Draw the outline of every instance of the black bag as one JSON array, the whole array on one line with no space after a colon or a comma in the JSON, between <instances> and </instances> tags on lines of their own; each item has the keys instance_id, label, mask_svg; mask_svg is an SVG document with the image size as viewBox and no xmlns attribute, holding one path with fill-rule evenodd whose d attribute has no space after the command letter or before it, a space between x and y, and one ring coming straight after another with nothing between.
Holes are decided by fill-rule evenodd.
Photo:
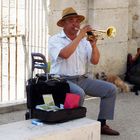
<instances>
[{"instance_id":1,"label":"black bag","mask_svg":"<svg viewBox=\"0 0 140 140\"><path fill-rule=\"evenodd\" d=\"M45 78L41 76L41 77L30 79L28 80L26 88L27 94L27 107L29 110L29 118L35 118L39 119L44 122L49 123L65 122L66 121L78 118L81 118L86 116L86 109L85 107L81 107L70 109L65 109L54 111L45 111L34 108L38 105L44 104L43 97L42 95L45 94L52 94L55 104L55 105L59 107L61 105L59 104L64 104L66 93L70 92L70 89L68 83L63 79L54 78L47 80L43 79Z\"/></svg>"}]
</instances>

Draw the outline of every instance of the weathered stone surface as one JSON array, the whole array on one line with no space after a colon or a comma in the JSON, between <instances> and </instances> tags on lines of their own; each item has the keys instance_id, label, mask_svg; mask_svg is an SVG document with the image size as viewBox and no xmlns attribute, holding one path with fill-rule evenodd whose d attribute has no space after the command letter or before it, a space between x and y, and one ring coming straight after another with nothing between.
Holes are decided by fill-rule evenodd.
<instances>
[{"instance_id":1,"label":"weathered stone surface","mask_svg":"<svg viewBox=\"0 0 140 140\"><path fill-rule=\"evenodd\" d=\"M102 1L96 0L89 0L89 2L84 0L76 0L72 1L64 0L61 2L56 0L52 0L50 4L49 25L49 33L50 35L54 34L61 29L55 25L59 18L60 20L62 10L66 7L71 6L75 8L78 12L80 14L82 14L86 16L86 20L85 20L84 24L90 24L93 28L99 30L97 29L105 30L110 26L115 26L117 31L116 37L112 39L105 38L103 41L98 40L98 45L101 51L101 56L100 63L96 66L95 67L94 72L103 70L107 72L112 71L112 73L121 74L125 73L126 63L127 52L134 53L135 53L138 46L139 48L140 44L140 27L139 29L140 23L140 17L139 19L140 13L140 0L119 0L115 1L109 0Z\"/></svg>"},{"instance_id":2,"label":"weathered stone surface","mask_svg":"<svg viewBox=\"0 0 140 140\"><path fill-rule=\"evenodd\" d=\"M129 0L129 5L130 7L135 6L140 6L140 0Z\"/></svg>"},{"instance_id":3,"label":"weathered stone surface","mask_svg":"<svg viewBox=\"0 0 140 140\"><path fill-rule=\"evenodd\" d=\"M124 8L125 9L111 9L105 10L107 9L101 10L93 10L89 12L89 23L96 29L102 29L106 30L109 26L112 26L116 27L117 32L115 33L117 33L115 39L109 41L110 43L113 42L121 42L119 41L123 42L128 40L128 9ZM108 42L108 41L107 39L105 42L101 42L104 43Z\"/></svg>"},{"instance_id":4,"label":"weathered stone surface","mask_svg":"<svg viewBox=\"0 0 140 140\"><path fill-rule=\"evenodd\" d=\"M82 9L86 10L88 7L88 1L86 0L71 0L73 1L67 0L63 0L59 1L57 0L54 0L50 1L50 6L51 10L62 10L67 7L73 7L75 9L82 10L80 9L84 10Z\"/></svg>"},{"instance_id":5,"label":"weathered stone surface","mask_svg":"<svg viewBox=\"0 0 140 140\"><path fill-rule=\"evenodd\" d=\"M136 6L138 7L133 7L132 10L133 10L132 15L133 13L132 18L132 38L136 38L140 37L140 27L139 29L140 25L140 6Z\"/></svg>"},{"instance_id":6,"label":"weathered stone surface","mask_svg":"<svg viewBox=\"0 0 140 140\"><path fill-rule=\"evenodd\" d=\"M140 44L138 45L137 41L134 39L132 39L128 41L128 53L130 53L134 55L135 53L136 55L136 51L139 46L140 48Z\"/></svg>"},{"instance_id":7,"label":"weathered stone surface","mask_svg":"<svg viewBox=\"0 0 140 140\"><path fill-rule=\"evenodd\" d=\"M116 1L108 0L101 1L99 0L89 0L89 8L92 9L104 9L109 8L107 9L117 8L121 8L128 7L128 3L129 5L128 0L114 0Z\"/></svg>"},{"instance_id":8,"label":"weathered stone surface","mask_svg":"<svg viewBox=\"0 0 140 140\"><path fill-rule=\"evenodd\" d=\"M81 118L83 119L78 119L71 121L63 123L54 124L52 125L48 124L44 124L40 126L38 126L31 124L31 120L21 121L13 123L11 123L3 125L0 126L0 133L1 131L0 139L7 140L18 140L20 136L20 140L67 140L65 139L70 140L100 140L100 123L97 121L86 118ZM21 136L22 134L22 138Z\"/></svg>"},{"instance_id":9,"label":"weathered stone surface","mask_svg":"<svg viewBox=\"0 0 140 140\"><path fill-rule=\"evenodd\" d=\"M101 56L99 64L95 66L93 66L94 72L94 73L99 72L103 72L103 71L107 73L117 74L121 75L125 73L126 65L127 49L127 42L123 42L125 43L111 43L104 45L98 45L99 51L100 49Z\"/></svg>"}]
</instances>

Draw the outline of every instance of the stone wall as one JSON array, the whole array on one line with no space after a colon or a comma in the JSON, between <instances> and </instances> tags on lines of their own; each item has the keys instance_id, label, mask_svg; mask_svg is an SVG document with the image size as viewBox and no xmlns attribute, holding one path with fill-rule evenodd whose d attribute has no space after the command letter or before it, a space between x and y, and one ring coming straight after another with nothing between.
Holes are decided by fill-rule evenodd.
<instances>
[{"instance_id":1,"label":"stone wall","mask_svg":"<svg viewBox=\"0 0 140 140\"><path fill-rule=\"evenodd\" d=\"M125 73L126 67L126 61L128 52L135 53L138 46L140 47L140 28L138 28L139 24L140 24L139 20L140 12L140 0L116 0L118 1L106 0L102 1L96 0L60 0L62 1L54 0L50 0L49 9L49 16L48 14L49 22L48 26L49 28L49 34L52 35L62 29L58 27L57 28L56 23L61 17L62 10L67 7L71 7L72 6L77 12L86 16L87 17L84 23L85 24L90 24L95 29L101 29L105 30L110 26L115 26L117 30L117 34L115 38L112 39L106 38L103 40L98 40L97 44L101 54L101 56L99 64L95 66L91 66L89 67L91 68L93 72L93 67L94 67L94 72L92 73L100 72L105 71L103 72L122 75Z\"/></svg>"},{"instance_id":2,"label":"stone wall","mask_svg":"<svg viewBox=\"0 0 140 140\"><path fill-rule=\"evenodd\" d=\"M49 26L48 24L49 30L49 34L52 35L59 31L60 30L62 29L60 28L57 26L56 27L56 22L60 19L62 14L62 10L66 8L67 7L74 7L72 8L76 9L77 12L83 15L87 15L88 11L88 1L86 0L60 0L62 1L54 0L50 0L50 3L48 8L49 10L49 17L48 15L49 21Z\"/></svg>"},{"instance_id":3,"label":"stone wall","mask_svg":"<svg viewBox=\"0 0 140 140\"><path fill-rule=\"evenodd\" d=\"M140 48L140 0L129 0L129 17L128 28L129 26L128 35L128 52L134 54L136 53L136 50L139 46Z\"/></svg>"}]
</instances>

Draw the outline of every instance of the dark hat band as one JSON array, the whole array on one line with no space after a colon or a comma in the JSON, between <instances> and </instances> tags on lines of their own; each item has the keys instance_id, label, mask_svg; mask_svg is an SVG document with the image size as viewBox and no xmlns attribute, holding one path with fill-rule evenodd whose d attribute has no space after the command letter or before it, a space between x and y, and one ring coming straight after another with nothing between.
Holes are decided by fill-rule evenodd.
<instances>
[{"instance_id":1,"label":"dark hat band","mask_svg":"<svg viewBox=\"0 0 140 140\"><path fill-rule=\"evenodd\" d=\"M68 16L79 15L76 13L72 13L68 14L62 17L62 19L67 17Z\"/></svg>"}]
</instances>

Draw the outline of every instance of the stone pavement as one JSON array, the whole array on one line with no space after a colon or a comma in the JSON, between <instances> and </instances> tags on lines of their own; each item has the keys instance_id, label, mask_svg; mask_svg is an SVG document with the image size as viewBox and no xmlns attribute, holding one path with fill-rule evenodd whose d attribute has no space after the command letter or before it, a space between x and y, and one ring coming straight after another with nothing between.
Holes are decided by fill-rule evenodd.
<instances>
[{"instance_id":1,"label":"stone pavement","mask_svg":"<svg viewBox=\"0 0 140 140\"><path fill-rule=\"evenodd\" d=\"M140 93L137 97L134 93L130 92L132 93L119 93L117 96L115 112L115 117L113 121L107 121L108 124L114 129L120 132L120 136L107 136L103 135L101 136L101 140L140 140ZM95 119L97 118L98 110L97 111L99 104L99 99L93 99L95 100L90 100L86 102L85 103L85 107L86 105L88 109L87 116L90 118Z\"/></svg>"},{"instance_id":2,"label":"stone pavement","mask_svg":"<svg viewBox=\"0 0 140 140\"><path fill-rule=\"evenodd\" d=\"M140 95L138 96L131 92L132 93L118 93L116 102L115 117L113 121L107 121L107 122L112 128L117 130L120 132L120 136L107 136L103 135L101 136L101 140L140 140ZM99 102L100 102L99 98L89 98L85 101L85 105L87 108L87 117L92 119L96 120L98 114L99 108ZM10 113L0 114L0 124L3 124L12 122L17 121L24 120L24 115L26 111L24 110L15 112Z\"/></svg>"}]
</instances>

